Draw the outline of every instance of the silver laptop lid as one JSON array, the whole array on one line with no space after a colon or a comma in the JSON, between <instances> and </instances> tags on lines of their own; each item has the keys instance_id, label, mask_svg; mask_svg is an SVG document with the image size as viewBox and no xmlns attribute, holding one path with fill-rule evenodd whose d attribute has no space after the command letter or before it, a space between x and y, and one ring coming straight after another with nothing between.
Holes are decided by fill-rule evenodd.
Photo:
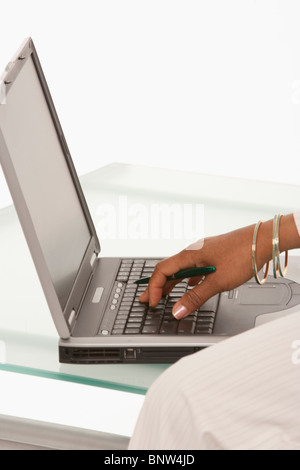
<instances>
[{"instance_id":1,"label":"silver laptop lid","mask_svg":"<svg viewBox=\"0 0 300 470\"><path fill-rule=\"evenodd\" d=\"M14 58L8 65L0 81L1 94L0 109L0 161L29 247L54 321L60 337L69 338L74 315L73 310L78 311L82 297L93 270L93 262L100 251L99 241L83 195L57 115L31 37L24 43Z\"/></svg>"}]
</instances>

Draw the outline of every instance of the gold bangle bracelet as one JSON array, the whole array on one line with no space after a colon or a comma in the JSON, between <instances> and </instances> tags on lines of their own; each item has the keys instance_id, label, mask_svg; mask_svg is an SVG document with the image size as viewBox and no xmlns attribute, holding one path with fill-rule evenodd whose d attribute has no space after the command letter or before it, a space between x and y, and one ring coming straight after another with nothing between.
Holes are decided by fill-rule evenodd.
<instances>
[{"instance_id":1,"label":"gold bangle bracelet","mask_svg":"<svg viewBox=\"0 0 300 470\"><path fill-rule=\"evenodd\" d=\"M273 238L272 242L273 262L273 270L274 278L278 278L278 273L282 278L286 275L288 263L288 251L285 252L285 263L284 270L282 271L280 259L279 240L279 232L280 220L282 216L282 214L278 214L274 216L273 225Z\"/></svg>"},{"instance_id":2,"label":"gold bangle bracelet","mask_svg":"<svg viewBox=\"0 0 300 470\"><path fill-rule=\"evenodd\" d=\"M278 235L279 229L278 231L280 216L280 214L278 214L274 216L273 223L273 231L272 246L272 250L273 270L273 275L275 279L277 279L279 274L279 269L277 253L278 246L279 244Z\"/></svg>"},{"instance_id":3,"label":"gold bangle bracelet","mask_svg":"<svg viewBox=\"0 0 300 470\"><path fill-rule=\"evenodd\" d=\"M256 224L253 237L252 250L252 262L254 274L255 279L257 283L261 285L265 283L268 275L269 267L269 262L266 263L266 267L265 272L263 280L259 278L257 270L256 257L256 243L258 231L260 227L260 225L264 222L260 221Z\"/></svg>"}]
</instances>

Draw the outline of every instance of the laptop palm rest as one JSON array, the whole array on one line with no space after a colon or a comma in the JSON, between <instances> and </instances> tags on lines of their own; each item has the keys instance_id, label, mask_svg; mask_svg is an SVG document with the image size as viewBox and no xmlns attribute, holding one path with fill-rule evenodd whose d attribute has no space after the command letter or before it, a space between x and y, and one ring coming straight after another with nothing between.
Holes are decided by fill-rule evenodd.
<instances>
[{"instance_id":1,"label":"laptop palm rest","mask_svg":"<svg viewBox=\"0 0 300 470\"><path fill-rule=\"evenodd\" d=\"M221 296L214 331L214 335L222 334L231 336L242 332L269 321L282 315L285 310L289 310L300 303L300 285L288 279L281 279L275 280L270 276L264 285L260 286L254 281L250 281L231 292L224 292Z\"/></svg>"},{"instance_id":2,"label":"laptop palm rest","mask_svg":"<svg viewBox=\"0 0 300 470\"><path fill-rule=\"evenodd\" d=\"M105 312L105 311L120 263L120 258L100 258L96 260L97 266L94 274L87 291L72 335L74 337L92 337L96 335Z\"/></svg>"}]
</instances>

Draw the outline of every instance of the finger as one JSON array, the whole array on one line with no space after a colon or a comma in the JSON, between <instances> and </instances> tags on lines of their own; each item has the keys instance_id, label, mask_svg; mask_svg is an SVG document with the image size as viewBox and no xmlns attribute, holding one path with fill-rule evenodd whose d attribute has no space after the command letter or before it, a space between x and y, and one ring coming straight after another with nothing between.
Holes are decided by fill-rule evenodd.
<instances>
[{"instance_id":1,"label":"finger","mask_svg":"<svg viewBox=\"0 0 300 470\"><path fill-rule=\"evenodd\" d=\"M164 286L162 289L162 295L164 296L169 294L177 283L179 282L177 281L168 281ZM143 303L145 303L149 302L149 287L147 287L145 291L140 295L139 300Z\"/></svg>"},{"instance_id":2,"label":"finger","mask_svg":"<svg viewBox=\"0 0 300 470\"><path fill-rule=\"evenodd\" d=\"M159 302L163 295L163 292L167 282L166 276L156 268L149 282L149 284L146 290L140 299L140 300L144 302L148 302L151 307L155 307Z\"/></svg>"},{"instance_id":3,"label":"finger","mask_svg":"<svg viewBox=\"0 0 300 470\"><path fill-rule=\"evenodd\" d=\"M175 280L177 281L168 281L164 287L163 290L163 296L164 296L168 295L179 282L182 282L179 280Z\"/></svg>"},{"instance_id":4,"label":"finger","mask_svg":"<svg viewBox=\"0 0 300 470\"><path fill-rule=\"evenodd\" d=\"M145 291L140 295L139 300L140 302L145 303L149 302L149 288L147 287Z\"/></svg>"},{"instance_id":5,"label":"finger","mask_svg":"<svg viewBox=\"0 0 300 470\"><path fill-rule=\"evenodd\" d=\"M143 297L143 302L147 298L149 302L150 306L155 307L158 303L162 296L167 292L174 287L173 282L167 284L167 277L185 268L194 267L195 263L191 252L183 251L176 255L160 262L157 264L149 283L147 291Z\"/></svg>"},{"instance_id":6,"label":"finger","mask_svg":"<svg viewBox=\"0 0 300 470\"><path fill-rule=\"evenodd\" d=\"M174 306L172 312L175 318L179 320L186 317L193 312L203 304L210 298L217 293L216 284L214 280L212 275L208 275L203 282L187 292Z\"/></svg>"}]
</instances>

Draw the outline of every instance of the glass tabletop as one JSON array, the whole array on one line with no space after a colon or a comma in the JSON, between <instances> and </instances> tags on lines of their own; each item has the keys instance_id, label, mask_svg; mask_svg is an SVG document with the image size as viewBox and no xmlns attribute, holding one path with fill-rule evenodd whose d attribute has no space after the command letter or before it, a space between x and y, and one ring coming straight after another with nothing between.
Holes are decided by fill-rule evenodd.
<instances>
[{"instance_id":1,"label":"glass tabletop","mask_svg":"<svg viewBox=\"0 0 300 470\"><path fill-rule=\"evenodd\" d=\"M300 190L298 186L158 169L134 165L125 165L116 163L83 176L81 182L101 244L101 256L132 257L150 257L159 258L169 256L179 251L189 243L204 236L208 236L271 218L278 212L288 213L298 209L297 203L300 199ZM151 384L169 365L161 364L65 365L58 362L58 337L19 223L13 206L0 210L0 370L8 371L141 394L145 394Z\"/></svg>"}]
</instances>

